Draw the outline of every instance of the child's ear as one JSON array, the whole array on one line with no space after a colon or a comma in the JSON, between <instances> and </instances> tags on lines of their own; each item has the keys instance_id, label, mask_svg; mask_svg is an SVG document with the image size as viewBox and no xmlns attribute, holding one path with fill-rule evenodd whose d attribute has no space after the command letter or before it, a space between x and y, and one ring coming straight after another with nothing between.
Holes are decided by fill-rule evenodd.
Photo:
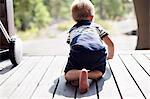
<instances>
[{"instance_id":1,"label":"child's ear","mask_svg":"<svg viewBox=\"0 0 150 99\"><path fill-rule=\"evenodd\" d=\"M87 19L91 21L93 20L93 16L88 16Z\"/></svg>"}]
</instances>

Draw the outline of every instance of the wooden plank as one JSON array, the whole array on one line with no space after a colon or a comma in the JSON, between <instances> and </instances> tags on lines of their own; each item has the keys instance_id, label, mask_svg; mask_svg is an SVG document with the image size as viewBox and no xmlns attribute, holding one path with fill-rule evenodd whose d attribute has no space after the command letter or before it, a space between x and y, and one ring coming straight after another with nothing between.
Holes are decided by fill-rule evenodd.
<instances>
[{"instance_id":1,"label":"wooden plank","mask_svg":"<svg viewBox=\"0 0 150 99\"><path fill-rule=\"evenodd\" d=\"M24 57L21 63L16 67L12 69L11 70L12 64L11 66L10 60L5 61L4 64L2 61L2 65L3 64L5 68L2 69L0 73L0 86L10 77L19 69L22 65L23 64L28 60L28 57Z\"/></svg>"},{"instance_id":2,"label":"wooden plank","mask_svg":"<svg viewBox=\"0 0 150 99\"><path fill-rule=\"evenodd\" d=\"M45 73L50 65L53 58L54 57L43 56L42 58L38 63L33 70L29 72L27 76L17 89L10 95L10 98L14 99L15 98L29 99L30 97L36 89L38 85L43 78L43 77L45 74Z\"/></svg>"},{"instance_id":3,"label":"wooden plank","mask_svg":"<svg viewBox=\"0 0 150 99\"><path fill-rule=\"evenodd\" d=\"M150 82L150 78L145 72L139 65L134 58L130 55L120 55L121 58L129 72L133 79L137 85L139 89L140 91L141 89L141 93L142 92L144 97L148 99L150 98L150 85L149 87Z\"/></svg>"},{"instance_id":4,"label":"wooden plank","mask_svg":"<svg viewBox=\"0 0 150 99\"><path fill-rule=\"evenodd\" d=\"M150 54L150 50L125 50L127 51L122 50L118 50L117 53L118 54Z\"/></svg>"},{"instance_id":5,"label":"wooden plank","mask_svg":"<svg viewBox=\"0 0 150 99\"><path fill-rule=\"evenodd\" d=\"M55 89L56 87L60 76L64 65L67 58L66 56L56 56L52 62L48 70L42 80L39 84L39 85L36 90L32 96L32 99L39 99L37 98L44 99L49 99L53 98L53 93L54 93L56 89Z\"/></svg>"},{"instance_id":6,"label":"wooden plank","mask_svg":"<svg viewBox=\"0 0 150 99\"><path fill-rule=\"evenodd\" d=\"M98 81L98 85L99 97L98 99L110 99L108 98L113 97L113 99L120 99L120 95L117 88L114 78L114 77L110 68L108 64L107 62L107 64L105 74L104 74L102 79Z\"/></svg>"},{"instance_id":7,"label":"wooden plank","mask_svg":"<svg viewBox=\"0 0 150 99\"><path fill-rule=\"evenodd\" d=\"M68 56L67 58L66 56L65 61L66 59L64 66L62 70L61 75L59 78L59 80L57 88L54 96L53 99L64 99L69 98L70 99L74 99L76 91L76 88L69 84L66 84L66 81L64 77L64 70L67 63Z\"/></svg>"},{"instance_id":8,"label":"wooden plank","mask_svg":"<svg viewBox=\"0 0 150 99\"><path fill-rule=\"evenodd\" d=\"M144 54L149 60L150 60L150 54Z\"/></svg>"},{"instance_id":9,"label":"wooden plank","mask_svg":"<svg viewBox=\"0 0 150 99\"><path fill-rule=\"evenodd\" d=\"M121 95L123 98L124 99L124 98L131 99L144 99L143 95L142 94L138 88L128 72L125 67L118 55L115 55L113 60L110 60L109 63L114 75L115 75L115 78L119 87L121 94Z\"/></svg>"},{"instance_id":10,"label":"wooden plank","mask_svg":"<svg viewBox=\"0 0 150 99\"><path fill-rule=\"evenodd\" d=\"M27 74L28 75L35 65L40 59L40 57L33 57L29 58L29 61L25 62L27 63L22 64L20 68L10 77L5 82L1 87L0 85L0 97L8 97L15 91L18 86L20 86L20 85L23 81L25 77L26 79Z\"/></svg>"},{"instance_id":11,"label":"wooden plank","mask_svg":"<svg viewBox=\"0 0 150 99\"><path fill-rule=\"evenodd\" d=\"M132 54L133 57L141 67L142 69L143 67L143 69L150 77L150 60L142 54Z\"/></svg>"}]
</instances>

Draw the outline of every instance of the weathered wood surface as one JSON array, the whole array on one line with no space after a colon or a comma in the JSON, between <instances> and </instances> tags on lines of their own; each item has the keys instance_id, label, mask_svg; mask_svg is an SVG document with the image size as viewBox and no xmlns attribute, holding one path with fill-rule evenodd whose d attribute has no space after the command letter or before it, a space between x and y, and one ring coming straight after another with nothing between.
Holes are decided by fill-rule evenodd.
<instances>
[{"instance_id":1,"label":"weathered wood surface","mask_svg":"<svg viewBox=\"0 0 150 99\"><path fill-rule=\"evenodd\" d=\"M90 84L90 89L87 93L83 94L79 94L79 89L67 84L64 78L64 68L66 64L67 60L67 56L25 56L21 64L16 67L12 69L11 68L12 66L9 60L3 61L0 62L0 99L150 99L150 85L149 87L150 81L150 51L145 51L138 53L140 52L120 53L115 55L114 59L107 62L107 66L106 71L102 79L98 80L97 82L95 81L89 80Z\"/></svg>"}]
</instances>

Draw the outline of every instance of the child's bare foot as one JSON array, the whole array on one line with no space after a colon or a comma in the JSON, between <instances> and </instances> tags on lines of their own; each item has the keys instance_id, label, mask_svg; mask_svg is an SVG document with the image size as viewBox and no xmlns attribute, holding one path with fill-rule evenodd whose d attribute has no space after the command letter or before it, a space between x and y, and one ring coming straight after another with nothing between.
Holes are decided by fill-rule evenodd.
<instances>
[{"instance_id":1,"label":"child's bare foot","mask_svg":"<svg viewBox=\"0 0 150 99\"><path fill-rule=\"evenodd\" d=\"M81 74L80 72L79 83L79 87L80 93L85 93L89 90L88 77L88 73L86 69L82 69Z\"/></svg>"}]
</instances>

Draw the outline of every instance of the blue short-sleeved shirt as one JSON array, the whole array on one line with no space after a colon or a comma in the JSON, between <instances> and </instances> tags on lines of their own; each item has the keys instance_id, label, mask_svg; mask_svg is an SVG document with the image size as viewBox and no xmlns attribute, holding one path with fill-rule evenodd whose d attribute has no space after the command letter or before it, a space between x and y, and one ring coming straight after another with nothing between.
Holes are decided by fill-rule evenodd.
<instances>
[{"instance_id":1,"label":"blue short-sleeved shirt","mask_svg":"<svg viewBox=\"0 0 150 99\"><path fill-rule=\"evenodd\" d=\"M105 70L106 60L106 51L104 46L102 42L102 38L109 34L103 29L103 28L99 26L94 23L91 23L91 22L87 20L82 20L84 21L81 21L76 24L70 29L69 34L67 41L70 45L70 51L68 61L65 69L65 73L70 70L73 69L80 69L78 70L85 68L92 71L93 70L100 70L103 74Z\"/></svg>"},{"instance_id":2,"label":"blue short-sleeved shirt","mask_svg":"<svg viewBox=\"0 0 150 99\"><path fill-rule=\"evenodd\" d=\"M91 23L91 22L87 20L82 20L84 21L79 22L73 26L69 32L69 35L67 41L70 45L71 49L75 46L78 45L82 46L88 50L90 51L94 51L99 50L105 47L103 46L102 42L102 38L106 36L107 35L109 34L101 27L94 23Z\"/></svg>"}]
</instances>

